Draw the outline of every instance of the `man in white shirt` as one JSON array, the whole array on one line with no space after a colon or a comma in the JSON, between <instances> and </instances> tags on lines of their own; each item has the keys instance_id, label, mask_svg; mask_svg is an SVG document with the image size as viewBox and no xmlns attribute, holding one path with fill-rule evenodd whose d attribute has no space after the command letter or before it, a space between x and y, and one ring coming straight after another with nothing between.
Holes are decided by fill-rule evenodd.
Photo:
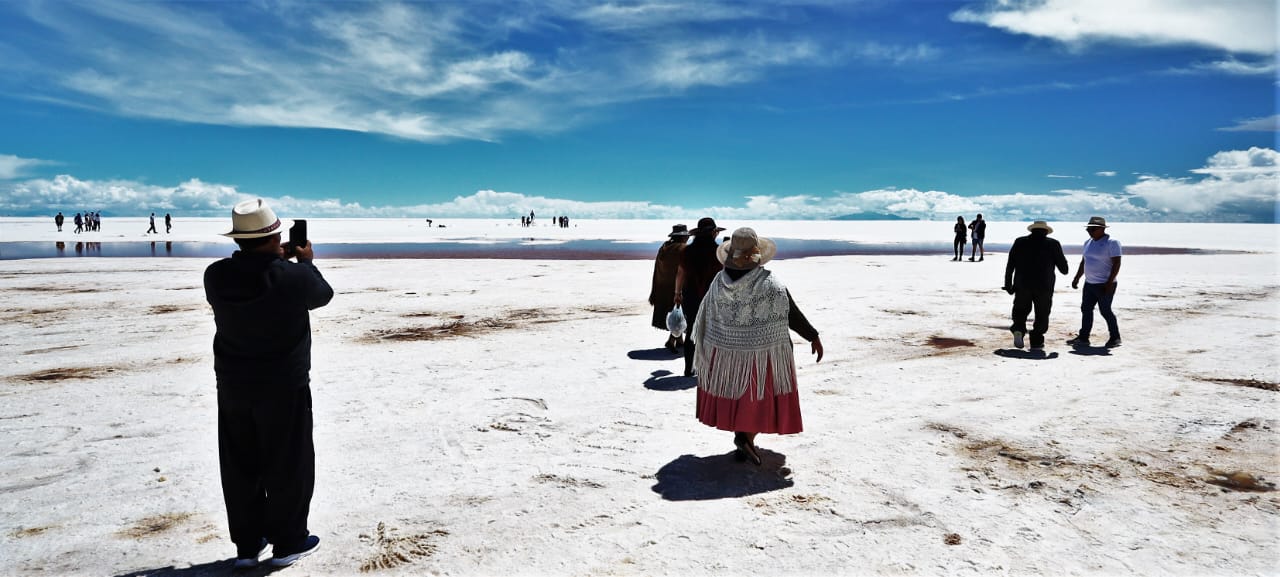
<instances>
[{"instance_id":1,"label":"man in white shirt","mask_svg":"<svg viewBox=\"0 0 1280 577\"><path fill-rule=\"evenodd\" d=\"M1093 310L1095 305L1106 322L1109 334L1105 347L1112 348L1122 345L1117 321L1111 307L1117 286L1116 278L1120 269L1122 252L1120 243L1106 234L1107 223L1103 217L1093 216L1086 226L1090 239L1084 243L1081 262L1072 283L1072 288L1078 288L1081 277L1085 276L1085 284L1082 294L1082 319L1080 329L1076 337L1067 341L1071 346L1088 347L1093 323Z\"/></svg>"}]
</instances>

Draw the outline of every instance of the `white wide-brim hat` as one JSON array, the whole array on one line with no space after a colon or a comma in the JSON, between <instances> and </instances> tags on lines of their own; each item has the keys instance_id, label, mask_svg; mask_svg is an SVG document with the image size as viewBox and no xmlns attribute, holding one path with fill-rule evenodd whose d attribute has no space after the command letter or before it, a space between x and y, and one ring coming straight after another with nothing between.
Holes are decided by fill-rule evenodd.
<instances>
[{"instance_id":1,"label":"white wide-brim hat","mask_svg":"<svg viewBox=\"0 0 1280 577\"><path fill-rule=\"evenodd\" d=\"M286 227L286 222L280 220L269 206L261 199L242 201L234 206L232 212L232 219L233 229L229 232L221 235L232 238L247 239L265 237L281 233Z\"/></svg>"},{"instance_id":2,"label":"white wide-brim hat","mask_svg":"<svg viewBox=\"0 0 1280 577\"><path fill-rule=\"evenodd\" d=\"M1033 231L1038 229L1043 230L1050 234L1053 232L1053 228L1047 224L1047 222L1042 220L1038 220L1027 226L1027 231Z\"/></svg>"},{"instance_id":3,"label":"white wide-brim hat","mask_svg":"<svg viewBox=\"0 0 1280 577\"><path fill-rule=\"evenodd\" d=\"M717 249L717 259L727 268L742 270L748 270L769 262L777 253L776 243L765 237L759 237L753 229L748 227L735 229L730 240L719 245Z\"/></svg>"}]
</instances>

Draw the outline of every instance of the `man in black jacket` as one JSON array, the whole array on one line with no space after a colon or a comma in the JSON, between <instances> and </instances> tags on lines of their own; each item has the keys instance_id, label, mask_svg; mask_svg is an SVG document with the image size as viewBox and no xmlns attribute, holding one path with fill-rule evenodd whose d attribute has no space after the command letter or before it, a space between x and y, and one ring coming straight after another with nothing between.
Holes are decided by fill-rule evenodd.
<instances>
[{"instance_id":1,"label":"man in black jacket","mask_svg":"<svg viewBox=\"0 0 1280 577\"><path fill-rule=\"evenodd\" d=\"M309 533L307 522L314 485L314 451L312 439L312 403L309 379L311 344L309 311L328 304L334 292L314 265L311 243L291 249L297 263L286 260L281 242L282 223L261 199L239 203L232 210L233 231L224 235L235 239L241 250L207 267L204 277L206 295L215 315L214 366L217 383L220 470L231 538L237 548L236 568L256 567L269 542L273 547L272 566L288 566L319 548L319 538Z\"/></svg>"},{"instance_id":2,"label":"man in black jacket","mask_svg":"<svg viewBox=\"0 0 1280 577\"><path fill-rule=\"evenodd\" d=\"M1044 336L1048 329L1055 282L1054 269L1065 275L1068 271L1068 264L1058 240L1047 237L1053 230L1045 221L1036 221L1027 227L1031 234L1016 239L1008 255L1003 289L1014 296L1011 330L1014 336L1014 347L1023 348L1023 337L1027 332L1026 321L1034 306L1035 318L1030 335L1030 349L1034 352L1043 352Z\"/></svg>"}]
</instances>

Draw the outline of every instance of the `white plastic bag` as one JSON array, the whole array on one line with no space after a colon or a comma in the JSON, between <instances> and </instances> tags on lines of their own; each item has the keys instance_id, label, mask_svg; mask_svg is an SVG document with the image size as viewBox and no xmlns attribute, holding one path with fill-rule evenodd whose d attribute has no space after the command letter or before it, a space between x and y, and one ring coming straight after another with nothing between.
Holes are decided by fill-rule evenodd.
<instances>
[{"instance_id":1,"label":"white plastic bag","mask_svg":"<svg viewBox=\"0 0 1280 577\"><path fill-rule=\"evenodd\" d=\"M681 336L685 333L687 326L687 322L683 312L681 306L677 305L666 317L666 325L672 336L677 338Z\"/></svg>"}]
</instances>

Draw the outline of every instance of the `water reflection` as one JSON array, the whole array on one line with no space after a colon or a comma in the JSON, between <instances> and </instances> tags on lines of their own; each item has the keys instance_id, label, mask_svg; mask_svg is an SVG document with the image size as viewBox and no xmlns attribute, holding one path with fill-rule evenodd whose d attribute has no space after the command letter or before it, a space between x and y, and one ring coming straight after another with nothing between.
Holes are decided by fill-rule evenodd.
<instances>
[{"instance_id":1,"label":"water reflection","mask_svg":"<svg viewBox=\"0 0 1280 577\"><path fill-rule=\"evenodd\" d=\"M528 238L491 242L375 243L324 244L314 246L318 258L379 259L534 259L557 260L648 260L654 257L661 242L644 243L603 240L578 240L562 242L530 242ZM952 246L945 243L921 243L877 244L827 240L776 239L780 259L823 256L862 255L952 255ZM228 256L237 249L234 245L223 242L184 242L164 241L162 252L154 241L106 243L74 242L74 257L162 257L214 259ZM0 260L70 257L66 252L66 242L0 242ZM1216 251L1180 248L1125 246L1126 252L1134 254L1232 254L1242 251ZM986 247L995 253L1007 252L1008 244L987 243ZM1079 250L1068 247L1067 253L1079 254Z\"/></svg>"}]
</instances>

